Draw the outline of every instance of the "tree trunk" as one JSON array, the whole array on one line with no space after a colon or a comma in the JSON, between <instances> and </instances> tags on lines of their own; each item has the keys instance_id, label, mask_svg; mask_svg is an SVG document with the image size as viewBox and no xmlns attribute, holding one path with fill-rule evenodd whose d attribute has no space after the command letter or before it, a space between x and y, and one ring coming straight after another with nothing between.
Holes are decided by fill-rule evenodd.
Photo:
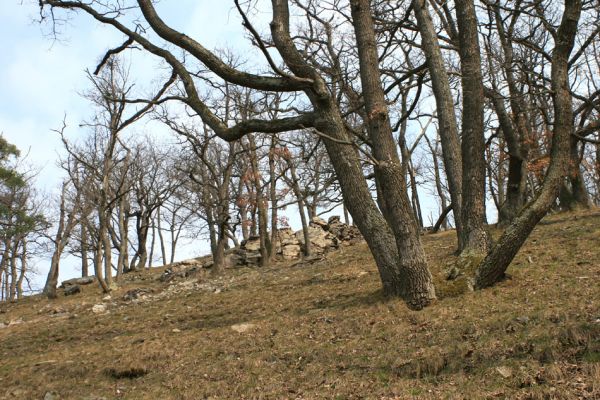
<instances>
[{"instance_id":1,"label":"tree trunk","mask_svg":"<svg viewBox=\"0 0 600 400\"><path fill-rule=\"evenodd\" d=\"M81 259L82 277L87 277L89 274L88 244L88 239L87 237L88 233L83 222L80 222L80 229L81 237L80 241L81 253Z\"/></svg>"},{"instance_id":2,"label":"tree trunk","mask_svg":"<svg viewBox=\"0 0 600 400\"><path fill-rule=\"evenodd\" d=\"M289 159L287 160L290 172L291 180L291 187L297 200L297 205L302 227L304 241L303 255L308 258L311 254L311 246L309 232L309 226L304 209L305 209L304 197L302 193L300 188L295 166L293 160Z\"/></svg>"},{"instance_id":3,"label":"tree trunk","mask_svg":"<svg viewBox=\"0 0 600 400\"><path fill-rule=\"evenodd\" d=\"M490 244L490 238L485 227L485 179L486 175L484 125L484 94L481 67L481 60L478 36L478 25L475 8L474 0L455 0L459 38L459 54L461 62L462 101L463 105L461 153L462 159L462 204L460 217L462 221L462 247L458 250L467 252L486 253Z\"/></svg>"},{"instance_id":4,"label":"tree trunk","mask_svg":"<svg viewBox=\"0 0 600 400\"><path fill-rule=\"evenodd\" d=\"M269 258L271 259L275 256L276 244L278 241L278 213L277 182L275 163L275 154L277 142L276 138L274 135L271 139L270 149L268 158L269 170L269 193L271 205L271 230L268 250Z\"/></svg>"},{"instance_id":5,"label":"tree trunk","mask_svg":"<svg viewBox=\"0 0 600 400\"><path fill-rule=\"evenodd\" d=\"M351 10L359 57L361 82L367 117L367 129L373 144L373 155L377 163L375 167L375 178L380 185L383 196L384 209L394 235L399 259L399 277L402 281L398 291L410 307L420 309L428 305L436 297L431 275L428 269L414 217L407 194L406 182L402 173L402 168L392 133L384 92L382 88L374 27L369 0L352 0Z\"/></svg>"},{"instance_id":6,"label":"tree trunk","mask_svg":"<svg viewBox=\"0 0 600 400\"><path fill-rule=\"evenodd\" d=\"M436 138L436 145L434 148L426 135L425 139L431 152L433 164L435 184L436 190L440 199L441 210L441 214L439 218L438 217L439 227L437 222L434 226L434 232L436 232L442 227L445 231L448 227L447 216L452 209L452 207L448 207L446 197L443 189L439 165L437 152L438 144L439 143ZM437 225L437 229L435 228Z\"/></svg>"},{"instance_id":7,"label":"tree trunk","mask_svg":"<svg viewBox=\"0 0 600 400\"><path fill-rule=\"evenodd\" d=\"M491 286L503 278L507 268L535 226L540 221L555 202L564 178L568 174L570 157L570 142L574 124L573 107L569 84L569 56L573 48L582 6L581 0L565 0L565 8L560 25L557 32L556 43L552 55L551 85L555 120L552 140L551 161L541 189L536 199L522 211L512 224L508 227L477 269L474 282L474 288L479 289Z\"/></svg>"},{"instance_id":8,"label":"tree trunk","mask_svg":"<svg viewBox=\"0 0 600 400\"><path fill-rule=\"evenodd\" d=\"M161 207L160 206L157 210L156 220L157 222L157 226L159 238L159 242L163 264L163 265L167 265L166 247L165 244L163 232L162 233L161 215L160 211Z\"/></svg>"},{"instance_id":9,"label":"tree trunk","mask_svg":"<svg viewBox=\"0 0 600 400\"><path fill-rule=\"evenodd\" d=\"M442 152L449 189L454 216L456 226L459 250L464 249L464 241L462 218L462 161L457 124L455 114L453 97L449 85L449 78L441 51L432 19L428 9L426 0L414 0L412 4L417 20L422 43L422 49L425 55L432 82L432 86L437 106L437 111L439 122L439 134L442 146Z\"/></svg>"},{"instance_id":10,"label":"tree trunk","mask_svg":"<svg viewBox=\"0 0 600 400\"><path fill-rule=\"evenodd\" d=\"M21 269L19 273L17 284L17 298L22 300L23 296L23 286L22 288L24 278L27 271L28 266L27 259L27 242L26 238L22 238L22 252L20 256Z\"/></svg>"}]
</instances>

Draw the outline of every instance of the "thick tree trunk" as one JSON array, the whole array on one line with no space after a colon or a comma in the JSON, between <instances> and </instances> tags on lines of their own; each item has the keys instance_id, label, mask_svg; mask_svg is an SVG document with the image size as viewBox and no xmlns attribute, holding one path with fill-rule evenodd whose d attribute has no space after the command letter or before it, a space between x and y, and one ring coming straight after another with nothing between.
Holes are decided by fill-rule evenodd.
<instances>
[{"instance_id":1,"label":"thick tree trunk","mask_svg":"<svg viewBox=\"0 0 600 400\"><path fill-rule=\"evenodd\" d=\"M49 270L43 292L49 299L53 299L57 297L57 292L56 294L58 280L60 259L68 238L75 224L74 213L70 212L67 218L66 204L66 184L63 184L60 201L58 227L53 241L54 243L54 251L51 260L50 270ZM75 201L78 202L79 198ZM4 256L2 261L4 262Z\"/></svg>"},{"instance_id":2,"label":"thick tree trunk","mask_svg":"<svg viewBox=\"0 0 600 400\"><path fill-rule=\"evenodd\" d=\"M561 196L561 207L570 210L585 209L589 208L591 204L588 192L581 171L581 157L578 147L579 139L573 136L572 135L570 146L570 156L571 158L568 178L569 188L566 188L566 196Z\"/></svg>"},{"instance_id":3,"label":"thick tree trunk","mask_svg":"<svg viewBox=\"0 0 600 400\"><path fill-rule=\"evenodd\" d=\"M422 49L425 55L432 82L432 86L437 106L437 111L439 122L439 134L442 146L442 152L451 200L456 225L459 251L464 248L463 239L464 241L462 218L462 159L452 93L449 84L449 78L432 20L428 8L426 0L414 0L412 4L418 24L419 31L421 35Z\"/></svg>"},{"instance_id":4,"label":"thick tree trunk","mask_svg":"<svg viewBox=\"0 0 600 400\"><path fill-rule=\"evenodd\" d=\"M10 260L11 278L9 293L9 300L14 301L17 296L17 283L18 279L17 264L17 258L18 250L20 239L15 238L12 248Z\"/></svg>"},{"instance_id":5,"label":"thick tree trunk","mask_svg":"<svg viewBox=\"0 0 600 400\"><path fill-rule=\"evenodd\" d=\"M574 125L573 107L569 84L569 66L568 59L573 47L582 6L581 0L565 0L565 8L557 34L555 47L552 54L552 61L551 84L555 120L552 140L551 161L541 189L536 199L528 206L522 212L506 230L479 266L475 276L474 287L479 289L491 286L503 278L507 268L535 226L540 221L555 202L563 181L569 170L570 152L570 141Z\"/></svg>"},{"instance_id":6,"label":"thick tree trunk","mask_svg":"<svg viewBox=\"0 0 600 400\"><path fill-rule=\"evenodd\" d=\"M436 297L431 275L428 268L420 241L419 230L416 225L413 212L408 198L406 185L391 128L385 96L380 80L379 65L373 20L372 20L369 0L352 0L351 9L359 57L361 81L367 116L367 129L373 144L373 155L377 163L375 167L375 177L382 190L385 213L394 235L400 264L399 275L401 282L400 294L411 307L418 309L425 307Z\"/></svg>"},{"instance_id":7,"label":"thick tree trunk","mask_svg":"<svg viewBox=\"0 0 600 400\"><path fill-rule=\"evenodd\" d=\"M484 125L483 115L484 97L480 50L478 38L478 26L474 2L473 0L455 0L458 27L459 49L459 54L461 62L462 102L462 139L461 143L462 163L462 206L460 210L462 222L462 246L459 250L469 252L486 253L491 241L485 226L485 179L486 175Z\"/></svg>"}]
</instances>

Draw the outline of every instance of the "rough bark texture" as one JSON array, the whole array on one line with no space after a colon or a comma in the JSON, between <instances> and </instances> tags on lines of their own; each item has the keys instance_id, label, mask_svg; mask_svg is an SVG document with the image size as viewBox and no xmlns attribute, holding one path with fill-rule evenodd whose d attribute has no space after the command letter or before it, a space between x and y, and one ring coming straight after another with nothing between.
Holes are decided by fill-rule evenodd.
<instances>
[{"instance_id":1,"label":"rough bark texture","mask_svg":"<svg viewBox=\"0 0 600 400\"><path fill-rule=\"evenodd\" d=\"M482 78L480 48L478 38L478 24L473 0L455 0L457 19L459 43L459 53L461 64L462 100L462 140L461 144L462 162L462 205L461 209L462 229L461 251L483 253L487 251L491 240L485 228L485 174L486 170L485 157L484 120L483 110L484 102L484 91Z\"/></svg>"},{"instance_id":2,"label":"rough bark texture","mask_svg":"<svg viewBox=\"0 0 600 400\"><path fill-rule=\"evenodd\" d=\"M574 123L572 97L569 88L569 56L573 47L582 6L581 0L565 0L565 8L559 28L557 32L555 45L552 55L551 85L555 120L552 140L551 161L548 171L538 197L527 207L523 211L505 231L498 241L479 266L475 276L474 287L479 289L491 286L503 278L507 268L531 232L537 224L555 202L563 181L569 170L570 150L570 140L573 130Z\"/></svg>"},{"instance_id":3,"label":"rough bark texture","mask_svg":"<svg viewBox=\"0 0 600 400\"><path fill-rule=\"evenodd\" d=\"M459 248L463 248L462 200L462 160L453 99L449 84L449 78L432 20L428 8L426 0L414 0L412 4L421 37L422 49L426 58L437 106L437 111L439 123L439 135L441 140L444 165L448 182L451 200L454 207L453 211L455 218Z\"/></svg>"},{"instance_id":4,"label":"rough bark texture","mask_svg":"<svg viewBox=\"0 0 600 400\"><path fill-rule=\"evenodd\" d=\"M510 24L506 30L504 26L504 20L501 15L499 3L490 4L491 11L494 18L504 57L502 65L502 69L505 76L509 94L509 101L512 117L508 113L504 104L504 99L499 95L498 90L494 87L495 93L491 93L490 97L496 110L504 138L508 147L509 163L508 179L506 191L506 198L499 210L499 224L505 225L511 222L518 214L526 202L527 176L528 141L530 136L527 120L527 109L522 91L518 87L515 75L515 68L513 64L514 56L512 44L514 25Z\"/></svg>"},{"instance_id":5,"label":"rough bark texture","mask_svg":"<svg viewBox=\"0 0 600 400\"><path fill-rule=\"evenodd\" d=\"M377 163L375 167L375 176L385 200L385 212L394 235L400 261L400 275L404 281L402 286L404 299L415 308L421 308L429 304L435 297L435 291L420 240L419 233L408 196L405 179L393 136L384 93L380 79L379 64L375 34L369 0L353 0L350 4L359 57L361 82L367 117L367 130L373 143L373 155Z\"/></svg>"}]
</instances>

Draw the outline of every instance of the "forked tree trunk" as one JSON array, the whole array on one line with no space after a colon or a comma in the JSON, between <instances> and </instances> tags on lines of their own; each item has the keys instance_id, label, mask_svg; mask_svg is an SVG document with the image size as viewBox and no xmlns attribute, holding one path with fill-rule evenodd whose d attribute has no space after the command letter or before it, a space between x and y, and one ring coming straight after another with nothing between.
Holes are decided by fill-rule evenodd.
<instances>
[{"instance_id":1,"label":"forked tree trunk","mask_svg":"<svg viewBox=\"0 0 600 400\"><path fill-rule=\"evenodd\" d=\"M69 213L67 218L66 201L66 184L63 184L60 201L59 217L57 230L53 241L54 243L54 251L51 260L50 270L49 270L43 292L49 299L53 299L57 297L57 285L58 281L60 260L66 243L75 224L74 212ZM76 203L79 203L79 199L77 199ZM4 263L4 256L2 260Z\"/></svg>"},{"instance_id":2,"label":"forked tree trunk","mask_svg":"<svg viewBox=\"0 0 600 400\"><path fill-rule=\"evenodd\" d=\"M491 286L503 278L506 270L525 241L538 222L544 217L550 208L555 202L563 181L569 170L570 152L570 141L574 126L573 104L569 86L569 56L573 48L582 6L581 0L565 0L565 7L561 22L557 32L555 45L552 55L551 85L555 120L552 139L551 160L547 173L538 196L530 205L526 207L506 230L479 266L474 279L474 288L479 289Z\"/></svg>"},{"instance_id":3,"label":"forked tree trunk","mask_svg":"<svg viewBox=\"0 0 600 400\"><path fill-rule=\"evenodd\" d=\"M392 132L385 96L381 83L375 34L369 0L352 0L351 10L359 57L361 82L367 117L367 129L373 144L373 155L377 163L375 167L375 178L383 195L382 203L391 229L394 235L400 264L397 278L401 279L400 294L411 307L418 309L425 307L436 297L431 275L428 268L420 241L419 232L409 200L405 181Z\"/></svg>"}]
</instances>

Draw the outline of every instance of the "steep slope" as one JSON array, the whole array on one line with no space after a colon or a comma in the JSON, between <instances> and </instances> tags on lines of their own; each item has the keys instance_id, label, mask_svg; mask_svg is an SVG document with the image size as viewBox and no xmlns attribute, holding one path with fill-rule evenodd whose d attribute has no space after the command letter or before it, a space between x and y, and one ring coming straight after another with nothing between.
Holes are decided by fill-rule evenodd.
<instances>
[{"instance_id":1,"label":"steep slope","mask_svg":"<svg viewBox=\"0 0 600 400\"><path fill-rule=\"evenodd\" d=\"M0 399L10 399L203 399L259 398L319 399L504 398L543 399L600 398L600 213L596 210L588 213L551 215L537 228L508 271L512 277L491 289L474 293L458 291L456 281L445 281L453 260L454 232L423 236L441 299L422 312L410 312L401 301L382 299L375 267L364 243L344 248L313 264L280 264L268 269L232 268L216 279L207 272L166 283L156 280L165 269L128 276L108 299L93 285L83 287L82 293L50 302L38 296L13 304L0 304L0 375Z\"/></svg>"}]
</instances>

